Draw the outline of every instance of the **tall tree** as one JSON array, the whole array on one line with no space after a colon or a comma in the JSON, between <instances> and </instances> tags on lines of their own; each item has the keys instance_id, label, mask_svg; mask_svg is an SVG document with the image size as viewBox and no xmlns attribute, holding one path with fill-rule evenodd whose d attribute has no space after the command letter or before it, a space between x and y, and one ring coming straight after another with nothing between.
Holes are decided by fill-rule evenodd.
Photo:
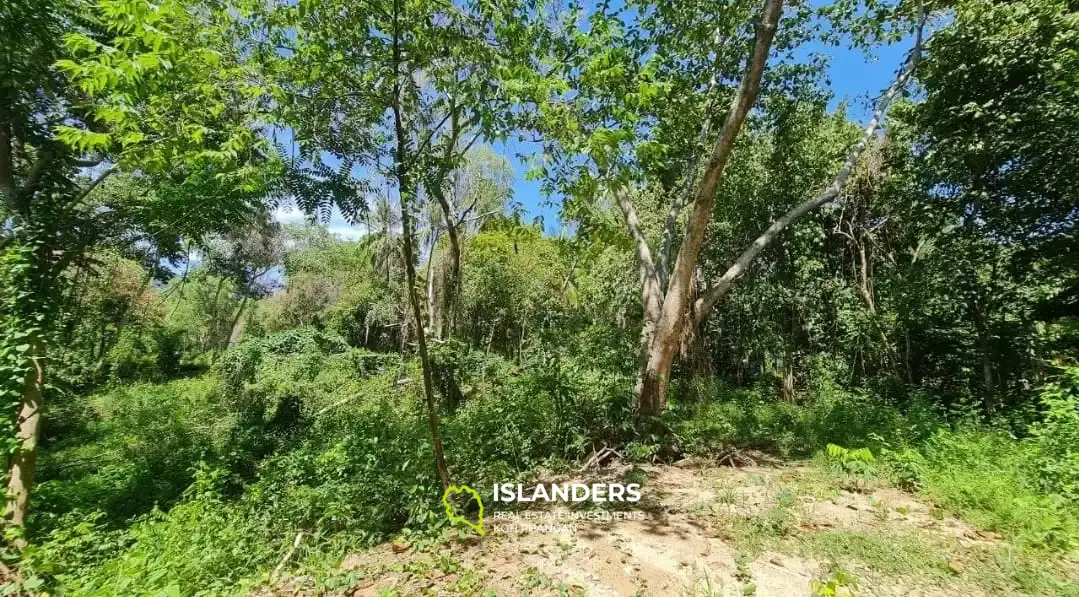
<instances>
[{"instance_id":1,"label":"tall tree","mask_svg":"<svg viewBox=\"0 0 1079 597\"><path fill-rule=\"evenodd\" d=\"M176 247L175 238L225 226L257 201L274 168L257 151L257 135L251 126L255 94L240 76L233 53L211 21L228 15L176 2L155 5L143 0L103 0L91 6L62 2L33 3L3 17L4 37L16 43L3 54L5 75L0 94L0 185L5 199L2 247L9 268L4 292L6 336L17 340L4 367L24 380L16 401L15 441L10 444L7 517L16 532L25 524L35 468L46 380L46 349L53 340L55 313L63 307L63 272L82 261L89 249L109 242L121 247L141 243ZM93 191L115 171L136 171L157 186L154 192L133 200L128 196L96 197Z\"/></svg>"},{"instance_id":2,"label":"tall tree","mask_svg":"<svg viewBox=\"0 0 1079 597\"><path fill-rule=\"evenodd\" d=\"M443 457L426 338L421 289L416 287L416 215L427 197L446 199L446 179L477 140L496 138L513 115L504 82L527 70L533 47L528 40L531 18L527 4L474 2L451 4L421 0L393 0L360 5L336 0L251 8L256 17L242 34L255 40L251 52L277 87L278 122L289 129L297 147L294 156L315 164L338 161L337 173L351 178L351 186L373 193L373 180L388 180L399 199L403 261L417 347L423 369L425 399L437 470L442 485L449 486L449 474ZM332 198L308 197L299 192L295 199L305 209L327 211ZM355 220L362 206L344 205L341 212Z\"/></svg>"},{"instance_id":3,"label":"tall tree","mask_svg":"<svg viewBox=\"0 0 1079 597\"><path fill-rule=\"evenodd\" d=\"M441 223L432 222L435 233L432 237L431 257L428 261L428 313L431 329L437 338L452 335L456 327L462 280L462 247L466 233L475 231L493 217L504 214L507 203L512 197L512 170L506 160L484 145L470 151L465 162L451 172L442 186L437 206ZM442 230L446 230L448 241L447 253L449 263L444 272L439 271L435 253L438 235Z\"/></svg>"},{"instance_id":4,"label":"tall tree","mask_svg":"<svg viewBox=\"0 0 1079 597\"><path fill-rule=\"evenodd\" d=\"M644 418L661 413L667 406L671 369L686 325L698 325L753 260L792 222L835 198L854 163L875 132L883 111L910 76L910 68L903 69L894 85L884 95L862 141L852 149L841 171L825 191L782 215L742 253L720 278L705 286L697 277L701 252L711 220L719 185L740 133L758 97L780 22L782 3L766 0L759 11L751 4L738 4L717 15L693 3L647 14L627 36L621 18L599 12L591 16L589 32L570 35L570 55L580 51L587 57L575 63L567 75L574 92L549 102L540 121L551 140L547 149L558 169L550 186L560 186L572 197L608 196L618 207L637 255L642 301L641 368L637 386L640 413ZM644 190L662 193L667 212L658 251L653 251L633 199ZM788 19L775 50L788 53L810 36L809 10L801 6ZM814 72L788 60L773 68L774 84L782 94L782 82L814 77ZM723 124L717 128L712 118L724 96L730 101ZM744 21L758 13L753 39L738 34ZM573 200L565 215L588 220L588 210ZM864 17L874 31L883 27L883 13L874 12ZM591 163L583 163L579 153L586 152ZM732 79L741 81L732 89L726 85ZM727 46L719 45L722 39L735 40Z\"/></svg>"},{"instance_id":5,"label":"tall tree","mask_svg":"<svg viewBox=\"0 0 1079 597\"><path fill-rule=\"evenodd\" d=\"M223 349L233 346L238 342L241 331L240 323L250 300L264 296L272 290L273 281L266 277L274 268L283 265L284 255L284 239L278 223L269 220L266 213L254 213L245 225L238 225L231 233L210 235L203 243L205 261L211 272L233 282L239 295L239 305L231 318L227 331L219 340L218 348Z\"/></svg>"},{"instance_id":6,"label":"tall tree","mask_svg":"<svg viewBox=\"0 0 1079 597\"><path fill-rule=\"evenodd\" d=\"M1002 403L1001 387L1016 359L1008 328L1030 315L1020 315L1021 296L1031 290L1028 273L1038 267L1042 281L1062 276L1073 280L1055 292L1076 288L1075 226L1079 220L1079 161L1075 148L1079 142L1079 57L1075 49L1079 28L1075 3L1057 0L1037 0L1009 3L972 0L956 3L953 21L933 36L919 78L927 96L903 114L921 188L916 198L951 217L947 234L940 236L960 254L973 256L956 275L955 291L962 297L961 317L972 326L973 355L979 363L981 392L987 413L992 413Z\"/></svg>"}]
</instances>

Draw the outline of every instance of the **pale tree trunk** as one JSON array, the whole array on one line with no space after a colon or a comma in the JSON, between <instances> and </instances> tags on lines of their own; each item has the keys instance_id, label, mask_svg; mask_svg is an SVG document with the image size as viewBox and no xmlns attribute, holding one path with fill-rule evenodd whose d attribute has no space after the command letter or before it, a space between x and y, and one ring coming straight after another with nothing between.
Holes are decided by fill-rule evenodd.
<instances>
[{"instance_id":1,"label":"pale tree trunk","mask_svg":"<svg viewBox=\"0 0 1079 597\"><path fill-rule=\"evenodd\" d=\"M979 354L982 374L983 406L987 417L992 417L995 411L995 384L993 362L993 353L989 328L986 313L988 309L986 303L974 298L971 302L971 311L977 338L977 349Z\"/></svg>"},{"instance_id":2,"label":"pale tree trunk","mask_svg":"<svg viewBox=\"0 0 1079 597\"><path fill-rule=\"evenodd\" d=\"M249 291L245 292L237 311L232 320L229 330L229 334L226 340L225 349L230 348L238 344L243 332L243 321L242 317L245 311L245 308L249 299Z\"/></svg>"},{"instance_id":3,"label":"pale tree trunk","mask_svg":"<svg viewBox=\"0 0 1079 597\"><path fill-rule=\"evenodd\" d=\"M738 135L759 93L761 79L782 9L782 0L766 0L760 21L757 26L754 47L747 68L709 159L702 179L695 192L686 233L674 263L665 294L662 298L658 319L650 322L647 307L642 341L651 336L638 388L639 392L639 412L642 417L648 417L661 413L667 406L671 366L678 348L681 331L692 290L691 286L707 227L714 207L718 185ZM659 287L658 277L652 286ZM658 300L658 297L648 297L650 301Z\"/></svg>"},{"instance_id":4,"label":"pale tree trunk","mask_svg":"<svg viewBox=\"0 0 1079 597\"><path fill-rule=\"evenodd\" d=\"M920 56L925 15L921 15L909 62L878 102L877 109L858 144L851 151L833 182L817 196L797 206L772 223L736 260L719 279L713 283L695 300L690 317L686 313L693 294L691 288L705 234L715 202L718 185L737 136L758 94L760 81L782 8L780 0L766 0L760 23L757 27L754 49L726 120L714 145L701 181L695 190L685 236L674 263L665 293L661 289L660 281L668 276L654 267L649 247L637 224L633 207L623 192L615 194L636 248L642 279L642 297L644 301L644 319L642 327L643 367L636 387L640 416L647 417L661 413L667 407L671 367L677 352L682 327L687 317L692 318L691 325L701 326L716 303L725 296L734 282L766 247L791 223L835 199L852 169L873 136L890 102L899 94L916 67ZM682 202L679 197L667 218L668 228L674 225ZM657 301L662 303L657 316L653 306ZM665 244L671 235L668 230L664 235Z\"/></svg>"},{"instance_id":5,"label":"pale tree trunk","mask_svg":"<svg viewBox=\"0 0 1079 597\"><path fill-rule=\"evenodd\" d=\"M446 330L446 336L453 336L456 324L456 312L460 297L461 277L461 227L467 214L458 214L456 202L446 192L444 186L451 173L451 164L455 163L454 154L463 158L481 135L476 135L462 147L459 147L460 138L468 123L462 123L455 99L451 95L449 99L450 107L448 115L450 122L450 130L443 143L442 164L434 173L428 184L428 191L438 202L449 243L449 253L450 261L445 290L442 300L443 326Z\"/></svg>"},{"instance_id":6,"label":"pale tree trunk","mask_svg":"<svg viewBox=\"0 0 1079 597\"><path fill-rule=\"evenodd\" d=\"M409 300L415 324L415 330L422 368L427 418L432 441L434 459L441 486L445 491L450 485L450 478L444 455L434 394L431 366L428 353L420 301L416 291L416 277L413 253L413 232L410 205L415 198L415 190L412 185L406 161L409 142L401 111L402 82L409 77L401 72L402 59L399 31L399 19L402 8L402 0L395 0L393 18L393 52L395 77L393 92L393 111L396 140L395 163L394 167L400 196L403 236L402 241Z\"/></svg>"},{"instance_id":7,"label":"pale tree trunk","mask_svg":"<svg viewBox=\"0 0 1079 597\"><path fill-rule=\"evenodd\" d=\"M796 402L795 393L793 355L789 347L785 350L781 376L781 386L780 390L781 398L785 403L793 404Z\"/></svg>"},{"instance_id":8,"label":"pale tree trunk","mask_svg":"<svg viewBox=\"0 0 1079 597\"><path fill-rule=\"evenodd\" d=\"M38 336L34 335L30 340L29 368L24 381L23 395L19 408L17 424L17 446L9 459L6 513L9 525L20 529L25 528L34 476L36 469L37 448L40 438L41 418L44 395L45 373L45 345ZM15 540L15 545L20 549L25 546L25 539L20 537Z\"/></svg>"},{"instance_id":9,"label":"pale tree trunk","mask_svg":"<svg viewBox=\"0 0 1079 597\"><path fill-rule=\"evenodd\" d=\"M461 274L461 252L459 232L457 228L459 224L448 225L447 235L450 243L450 269L443 301L444 325L447 329L447 335L452 335L456 327L457 308L460 300Z\"/></svg>"},{"instance_id":10,"label":"pale tree trunk","mask_svg":"<svg viewBox=\"0 0 1079 597\"><path fill-rule=\"evenodd\" d=\"M643 321L640 342L640 356L642 368L647 364L650 350L654 338L655 322L659 319L662 297L662 290L657 272L651 256L651 252L643 233L640 229L639 221L634 207L629 198L623 191L615 192L616 202L622 211L626 225L635 241L642 289ZM635 390L639 398L645 394L645 376L640 375Z\"/></svg>"},{"instance_id":11,"label":"pale tree trunk","mask_svg":"<svg viewBox=\"0 0 1079 597\"><path fill-rule=\"evenodd\" d=\"M460 288L461 257L460 234L459 228L461 223L456 214L456 207L439 185L430 189L430 193L434 196L439 204L449 243L449 269L440 307L442 315L441 328L446 330L445 336L452 336L456 323L456 308L459 300Z\"/></svg>"},{"instance_id":12,"label":"pale tree trunk","mask_svg":"<svg viewBox=\"0 0 1079 597\"><path fill-rule=\"evenodd\" d=\"M436 338L441 339L443 330L443 314L440 308L439 298L444 290L436 280L439 276L435 262L436 250L440 234L436 227L432 235L431 243L427 259L428 266L426 292L429 325L432 335Z\"/></svg>"}]
</instances>

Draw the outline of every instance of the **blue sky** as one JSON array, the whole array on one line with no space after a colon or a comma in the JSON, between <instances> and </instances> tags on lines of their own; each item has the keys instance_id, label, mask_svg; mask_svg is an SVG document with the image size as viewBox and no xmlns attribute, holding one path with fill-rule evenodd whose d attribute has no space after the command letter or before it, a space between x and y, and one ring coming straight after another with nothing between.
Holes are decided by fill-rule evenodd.
<instances>
[{"instance_id":1,"label":"blue sky","mask_svg":"<svg viewBox=\"0 0 1079 597\"><path fill-rule=\"evenodd\" d=\"M831 88L834 94L830 107L834 109L841 101L847 102L849 116L863 122L868 121L870 104L891 82L910 46L910 40L876 48L869 58L860 50L811 44L804 49L805 54L819 52L831 57L828 73ZM560 231L556 198L552 200L541 196L539 181L525 181L525 174L528 170L527 157L538 150L536 144L514 141L503 144L496 144L494 148L509 160L515 170L514 200L521 203L528 212L527 222L538 216L543 218L546 234L557 235ZM329 225L330 231L350 239L358 238L363 232L362 227L350 226L335 207ZM295 210L279 209L276 215L280 222L298 222L303 220L303 214Z\"/></svg>"}]
</instances>

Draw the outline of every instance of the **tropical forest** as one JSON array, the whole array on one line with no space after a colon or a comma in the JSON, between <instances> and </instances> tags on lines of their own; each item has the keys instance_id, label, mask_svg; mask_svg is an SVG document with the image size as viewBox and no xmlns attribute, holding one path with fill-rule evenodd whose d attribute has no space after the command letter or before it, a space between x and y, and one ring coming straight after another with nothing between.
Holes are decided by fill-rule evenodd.
<instances>
[{"instance_id":1,"label":"tropical forest","mask_svg":"<svg viewBox=\"0 0 1079 597\"><path fill-rule=\"evenodd\" d=\"M0 3L0 441L5 461L0 522L0 596L710 596L819 597L1079 596L1079 2L1071 0L5 0Z\"/></svg>"}]
</instances>

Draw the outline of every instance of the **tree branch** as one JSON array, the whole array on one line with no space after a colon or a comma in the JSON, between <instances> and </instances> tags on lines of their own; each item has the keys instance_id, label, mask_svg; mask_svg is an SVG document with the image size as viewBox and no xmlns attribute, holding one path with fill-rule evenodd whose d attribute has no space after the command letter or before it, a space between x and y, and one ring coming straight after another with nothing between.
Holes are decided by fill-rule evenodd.
<instances>
[{"instance_id":1,"label":"tree branch","mask_svg":"<svg viewBox=\"0 0 1079 597\"><path fill-rule=\"evenodd\" d=\"M712 132L713 124L714 99L712 95L717 84L718 74L715 70L719 60L718 55L708 87L705 93L705 117L692 150L696 155L696 159L691 159L683 175L683 183L681 188L672 200L665 223L659 254L658 270L662 287L666 288L670 269L670 252L679 215L683 207L689 204L692 199L692 193L697 181L697 175L700 168L701 160L700 150L707 141ZM714 44L718 45L721 41L718 28L714 36Z\"/></svg>"},{"instance_id":2,"label":"tree branch","mask_svg":"<svg viewBox=\"0 0 1079 597\"><path fill-rule=\"evenodd\" d=\"M639 219L634 206L625 189L620 188L613 191L618 206L621 210L626 228L634 242L639 266L641 270L642 282L647 282L652 278L658 283L656 269L647 239L640 228Z\"/></svg>"},{"instance_id":3,"label":"tree branch","mask_svg":"<svg viewBox=\"0 0 1079 597\"><path fill-rule=\"evenodd\" d=\"M702 324L715 304L726 295L733 283L762 251L790 224L803 216L832 201L839 195L843 185L873 137L891 102L901 91L914 72L920 60L922 44L922 34L926 17L923 11L917 29L915 43L907 65L880 99L875 113L859 141L849 152L840 170L833 180L819 195L798 205L776 220L748 247L726 271L695 303L695 324Z\"/></svg>"},{"instance_id":4,"label":"tree branch","mask_svg":"<svg viewBox=\"0 0 1079 597\"><path fill-rule=\"evenodd\" d=\"M718 185L736 140L751 108L755 103L759 94L760 83L777 27L782 8L782 0L766 0L757 28L753 50L738 89L732 101L730 110L714 145L701 182L696 191L686 236L676 258L664 301L663 318L672 321L681 321L689 296L689 290L715 202ZM667 332L675 332L680 324L676 325Z\"/></svg>"},{"instance_id":5,"label":"tree branch","mask_svg":"<svg viewBox=\"0 0 1079 597\"><path fill-rule=\"evenodd\" d=\"M20 211L26 210L30 199L40 183L48 165L53 159L52 153L46 149L40 149L38 156L27 176L26 182L17 192L16 203Z\"/></svg>"},{"instance_id":6,"label":"tree branch","mask_svg":"<svg viewBox=\"0 0 1079 597\"><path fill-rule=\"evenodd\" d=\"M117 170L117 166L112 166L102 173L87 186L83 188L79 195L75 198L74 205L78 205L82 203L94 189Z\"/></svg>"}]
</instances>

